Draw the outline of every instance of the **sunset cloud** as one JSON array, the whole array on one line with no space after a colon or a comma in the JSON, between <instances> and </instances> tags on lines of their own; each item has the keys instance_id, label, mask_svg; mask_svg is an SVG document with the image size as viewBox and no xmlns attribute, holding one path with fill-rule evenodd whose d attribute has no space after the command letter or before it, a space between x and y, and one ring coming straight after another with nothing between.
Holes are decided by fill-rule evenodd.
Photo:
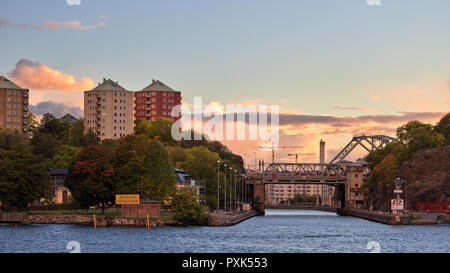
<instances>
[{"instance_id":1,"label":"sunset cloud","mask_svg":"<svg viewBox=\"0 0 450 273\"><path fill-rule=\"evenodd\" d=\"M65 28L69 28L79 30L86 30L93 29L99 27L103 27L106 25L103 21L95 25L84 25L79 21L71 21L59 22L51 21L47 21L43 23L46 29L55 30Z\"/></svg>"},{"instance_id":2,"label":"sunset cloud","mask_svg":"<svg viewBox=\"0 0 450 273\"><path fill-rule=\"evenodd\" d=\"M51 20L46 21L42 24L34 25L23 23L12 23L6 18L0 18L0 27L11 27L21 29L44 30L44 29L51 30L69 29L82 30L88 30L107 26L104 21L109 19L109 17L103 16L98 16L102 21L96 24L89 25L85 25L80 21L76 20L68 21L49 21Z\"/></svg>"},{"instance_id":3,"label":"sunset cloud","mask_svg":"<svg viewBox=\"0 0 450 273\"><path fill-rule=\"evenodd\" d=\"M25 59L21 59L16 65L14 70L10 74L11 77L16 83L24 88L35 90L42 90L47 91L51 90L64 91L82 91L92 89L95 85L91 79L85 77L79 81L75 80L74 75L65 74L46 65L35 62Z\"/></svg>"},{"instance_id":4,"label":"sunset cloud","mask_svg":"<svg viewBox=\"0 0 450 273\"><path fill-rule=\"evenodd\" d=\"M376 112L380 112L380 110L372 108L360 107L343 106L341 106L337 105L339 106L334 106L334 108L344 110L355 110L359 111Z\"/></svg>"},{"instance_id":5,"label":"sunset cloud","mask_svg":"<svg viewBox=\"0 0 450 273\"><path fill-rule=\"evenodd\" d=\"M318 155L319 143L321 139L326 141L326 145L327 161L331 160L354 136L367 135L386 135L395 137L396 132L396 128L412 120L417 120L428 123L435 124L446 112L399 112L396 114L382 114L351 116L299 114L285 109L280 109L279 122L279 146L300 146L303 148L293 148L285 149L279 148L275 150L276 160L287 162L293 162L292 158L287 153L313 154L301 156L300 160L304 162L316 162L319 160ZM253 152L257 151L257 158L264 159L267 164L271 161L271 154L270 150L260 150L258 147L270 145L270 141L254 140L235 140L220 140L234 152L246 158L248 164L253 164L254 158ZM223 105L217 102L205 104L203 106L211 105L220 111L216 111L223 120L223 129L225 133L227 124ZM348 160L354 160L363 157L368 154L366 150L357 148L349 155ZM253 101L232 102L231 105L248 105L261 103L262 101L257 100ZM203 118L203 125L211 119L209 118ZM249 114L245 114L245 122L248 123ZM235 134L238 122L234 122ZM268 124L270 124L270 115L268 115ZM246 134L248 137L248 125L246 128ZM192 108L194 105L187 104Z\"/></svg>"}]
</instances>

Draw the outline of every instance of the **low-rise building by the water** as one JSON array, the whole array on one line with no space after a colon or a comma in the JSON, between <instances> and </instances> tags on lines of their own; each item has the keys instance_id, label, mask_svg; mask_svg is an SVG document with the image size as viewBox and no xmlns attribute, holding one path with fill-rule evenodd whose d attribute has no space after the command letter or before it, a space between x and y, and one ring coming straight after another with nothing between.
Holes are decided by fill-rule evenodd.
<instances>
[{"instance_id":1,"label":"low-rise building by the water","mask_svg":"<svg viewBox=\"0 0 450 273\"><path fill-rule=\"evenodd\" d=\"M54 197L52 201L56 204L68 203L69 202L69 198L71 194L68 188L66 188L64 183L66 175L67 175L68 171L67 169L55 169L49 168L48 172L49 172L51 179L53 192L55 196Z\"/></svg>"}]
</instances>

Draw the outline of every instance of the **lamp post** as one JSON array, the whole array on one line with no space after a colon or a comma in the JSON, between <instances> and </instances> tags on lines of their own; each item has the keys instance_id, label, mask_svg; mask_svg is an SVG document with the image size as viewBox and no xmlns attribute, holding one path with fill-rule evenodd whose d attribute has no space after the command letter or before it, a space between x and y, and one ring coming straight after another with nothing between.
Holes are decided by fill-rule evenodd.
<instances>
[{"instance_id":1,"label":"lamp post","mask_svg":"<svg viewBox=\"0 0 450 273\"><path fill-rule=\"evenodd\" d=\"M226 178L227 164L224 164L224 168L225 166L224 171L224 209L225 213L227 211L226 200Z\"/></svg>"},{"instance_id":2,"label":"lamp post","mask_svg":"<svg viewBox=\"0 0 450 273\"><path fill-rule=\"evenodd\" d=\"M230 213L232 210L232 206L231 208L232 204L232 170L233 170L231 166L230 169L230 193L229 199Z\"/></svg>"},{"instance_id":3,"label":"lamp post","mask_svg":"<svg viewBox=\"0 0 450 273\"><path fill-rule=\"evenodd\" d=\"M217 210L221 209L220 208L220 204L219 202L220 198L219 191L220 179L219 181L220 174L219 170L220 166L220 160L218 160L217 163L218 163L217 166L217 175L218 173L217 182Z\"/></svg>"},{"instance_id":4,"label":"lamp post","mask_svg":"<svg viewBox=\"0 0 450 273\"><path fill-rule=\"evenodd\" d=\"M234 212L238 211L237 210L237 201L236 203L237 195L237 187L236 174L237 170L234 170Z\"/></svg>"}]
</instances>

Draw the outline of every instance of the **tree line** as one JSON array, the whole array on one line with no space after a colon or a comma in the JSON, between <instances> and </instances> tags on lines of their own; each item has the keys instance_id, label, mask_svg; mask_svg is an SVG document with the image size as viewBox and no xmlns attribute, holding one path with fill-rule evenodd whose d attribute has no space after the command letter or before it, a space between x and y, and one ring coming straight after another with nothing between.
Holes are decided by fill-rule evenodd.
<instances>
[{"instance_id":1,"label":"tree line","mask_svg":"<svg viewBox=\"0 0 450 273\"><path fill-rule=\"evenodd\" d=\"M407 123L397 128L396 133L397 141L387 145L382 149L376 150L368 154L366 160L371 171L371 174L364 186L368 194L369 202L373 209L384 210L388 210L390 205L390 198L393 198L393 190L395 186L395 180L399 174L399 169L402 164L424 150L450 145L450 113L448 113L435 125L420 122L416 120ZM410 194L414 196L414 191L419 189L409 188Z\"/></svg>"},{"instance_id":2,"label":"tree line","mask_svg":"<svg viewBox=\"0 0 450 273\"><path fill-rule=\"evenodd\" d=\"M239 171L238 178L243 169L242 158L230 152L227 147L218 142L209 141L204 135L201 140L187 140L175 141L171 136L172 121L162 118L153 121L137 120L135 126L135 133L115 140L109 139L102 141L91 131L85 133L83 119L72 123L62 122L50 114L45 114L38 123L31 114L29 125L29 135L24 135L18 131L0 130L0 200L12 207L24 209L35 200L44 199L49 203L53 193L47 168L68 169L65 184L72 194L73 202L82 207L98 206L104 209L114 204L114 194L140 194L142 199L151 199L169 202L173 200L190 201L194 198L185 194L194 194L186 190L176 191L176 179L173 167L182 169L206 186L206 204L215 209L217 202L217 176L219 175L222 186L224 182L224 171L222 167L217 174L217 161L227 164L227 166ZM227 185L228 194L235 194L230 185ZM191 210L198 214L198 209Z\"/></svg>"}]
</instances>

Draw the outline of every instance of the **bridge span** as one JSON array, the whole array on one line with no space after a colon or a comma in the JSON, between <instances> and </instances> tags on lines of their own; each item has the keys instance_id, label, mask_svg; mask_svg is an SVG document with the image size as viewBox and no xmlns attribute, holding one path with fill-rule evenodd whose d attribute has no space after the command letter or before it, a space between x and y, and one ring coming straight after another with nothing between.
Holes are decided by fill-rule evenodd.
<instances>
[{"instance_id":1,"label":"bridge span","mask_svg":"<svg viewBox=\"0 0 450 273\"><path fill-rule=\"evenodd\" d=\"M259 168L254 170L246 169L246 173L244 176L245 183L252 187L252 200L256 202L261 214L264 214L264 207L269 208L274 205L265 204L265 184L318 184L327 185L335 187L337 198L341 203L341 207L346 207L346 201L350 201L352 206L356 206L357 201L360 205L364 198L361 187L365 180L369 174L369 169L364 161L356 163L348 162L344 161L345 157L353 151L359 145L369 152L384 148L387 145L398 140L392 137L381 135L368 136L364 135L353 138L329 163L324 163L324 148L322 149L323 142L321 140L321 163L279 163L273 162L266 167L263 161L259 163ZM323 208L313 207L309 208L305 207L298 209L311 209L326 210ZM337 208L332 208L332 212L336 212Z\"/></svg>"},{"instance_id":2,"label":"bridge span","mask_svg":"<svg viewBox=\"0 0 450 273\"><path fill-rule=\"evenodd\" d=\"M340 209L340 207L326 206L303 205L281 205L269 204L265 204L265 209L277 209L296 210L314 210L319 211L332 212L337 213L338 209Z\"/></svg>"}]
</instances>

